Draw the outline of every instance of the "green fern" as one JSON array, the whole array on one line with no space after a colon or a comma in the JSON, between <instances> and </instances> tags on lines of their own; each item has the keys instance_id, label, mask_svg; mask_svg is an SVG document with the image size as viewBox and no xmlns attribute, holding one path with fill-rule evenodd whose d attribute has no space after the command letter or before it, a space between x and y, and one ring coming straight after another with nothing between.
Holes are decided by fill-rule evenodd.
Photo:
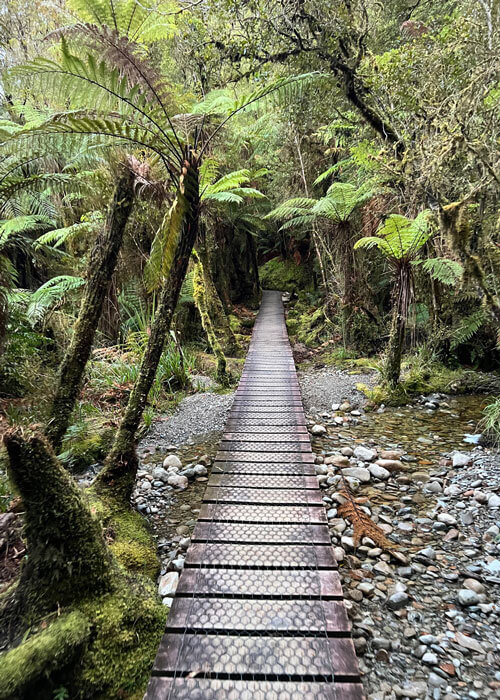
<instances>
[{"instance_id":1,"label":"green fern","mask_svg":"<svg viewBox=\"0 0 500 700\"><path fill-rule=\"evenodd\" d=\"M47 316L56 306L60 306L67 300L68 296L79 289L84 285L84 281L81 277L66 275L54 277L40 287L30 295L29 302L26 312L27 319L33 327L43 322Z\"/></svg>"},{"instance_id":2,"label":"green fern","mask_svg":"<svg viewBox=\"0 0 500 700\"><path fill-rule=\"evenodd\" d=\"M474 335L478 332L486 320L486 315L483 309L481 308L461 320L458 326L453 331L453 335L450 347L453 350L462 344L466 343L472 339Z\"/></svg>"},{"instance_id":3,"label":"green fern","mask_svg":"<svg viewBox=\"0 0 500 700\"><path fill-rule=\"evenodd\" d=\"M40 236L35 243L35 248L39 248L45 246L50 246L56 249L78 237L90 233L95 233L103 223L103 217L101 212L92 212L91 216L82 217L82 221L66 227L52 230Z\"/></svg>"},{"instance_id":4,"label":"green fern","mask_svg":"<svg viewBox=\"0 0 500 700\"><path fill-rule=\"evenodd\" d=\"M421 265L424 270L434 279L448 286L452 286L461 280L463 273L463 268L461 264L447 258L430 258L423 260L412 261L414 265Z\"/></svg>"},{"instance_id":5,"label":"green fern","mask_svg":"<svg viewBox=\"0 0 500 700\"><path fill-rule=\"evenodd\" d=\"M326 219L337 223L346 222L360 206L372 197L374 193L369 187L365 186L358 188L349 183L342 183L336 182L330 186L325 196L319 199L307 198L294 198L286 201L267 214L266 218L277 220L285 220L280 229L282 231L297 227L309 227L318 219Z\"/></svg>"},{"instance_id":6,"label":"green fern","mask_svg":"<svg viewBox=\"0 0 500 700\"><path fill-rule=\"evenodd\" d=\"M365 237L357 241L354 247L356 249L364 248L369 249L375 247L382 251L387 258L398 261L409 260L422 248L432 235L432 231L429 225L429 210L424 210L414 220L398 214L392 214L380 225L376 236Z\"/></svg>"}]
</instances>

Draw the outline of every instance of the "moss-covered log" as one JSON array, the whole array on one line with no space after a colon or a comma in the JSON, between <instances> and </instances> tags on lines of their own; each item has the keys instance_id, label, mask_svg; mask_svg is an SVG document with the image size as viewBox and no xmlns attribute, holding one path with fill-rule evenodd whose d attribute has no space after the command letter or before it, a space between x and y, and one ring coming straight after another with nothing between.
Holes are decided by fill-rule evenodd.
<instances>
[{"instance_id":1,"label":"moss-covered log","mask_svg":"<svg viewBox=\"0 0 500 700\"><path fill-rule=\"evenodd\" d=\"M90 355L95 334L116 265L123 238L125 227L132 209L134 194L134 175L127 166L117 181L112 204L104 228L97 238L90 257L85 288L78 318L74 330L71 342L60 367L57 386L49 420L46 430L46 434L56 451L60 449L62 439L67 429L77 396L80 391L86 365Z\"/></svg>"},{"instance_id":2,"label":"moss-covered log","mask_svg":"<svg viewBox=\"0 0 500 700\"><path fill-rule=\"evenodd\" d=\"M9 620L22 619L25 624L29 624L47 613L90 596L102 593L110 589L112 578L112 567L111 558L104 542L101 525L92 515L75 483L58 461L46 440L35 432L17 428L7 432L4 437L10 463L9 474L14 485L20 494L25 511L25 534L29 556L22 567L20 579L8 608Z\"/></svg>"},{"instance_id":3,"label":"moss-covered log","mask_svg":"<svg viewBox=\"0 0 500 700\"><path fill-rule=\"evenodd\" d=\"M162 290L138 377L133 388L112 448L103 468L96 480L95 486L98 491L111 489L116 497L128 502L133 488L138 462L136 451L136 435L156 373L163 350L165 339L170 327L198 231L199 213L199 182L198 163L195 155L191 153L185 161L177 195L178 202L182 203L183 213L180 232L172 263Z\"/></svg>"},{"instance_id":4,"label":"moss-covered log","mask_svg":"<svg viewBox=\"0 0 500 700\"><path fill-rule=\"evenodd\" d=\"M226 360L225 355L214 328L209 307L210 301L207 293L206 282L206 278L204 272L204 267L197 253L193 252L196 261L194 269L193 282L193 286L195 303L199 312L203 328L207 337L208 342L217 362L217 367L216 371L217 379L221 382L227 382L226 367Z\"/></svg>"}]
</instances>

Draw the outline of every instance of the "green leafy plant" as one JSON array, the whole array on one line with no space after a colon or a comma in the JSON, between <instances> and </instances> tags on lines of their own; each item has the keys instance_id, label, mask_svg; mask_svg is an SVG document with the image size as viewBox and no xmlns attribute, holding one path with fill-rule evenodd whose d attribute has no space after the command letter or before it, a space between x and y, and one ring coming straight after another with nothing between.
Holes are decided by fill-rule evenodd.
<instances>
[{"instance_id":1,"label":"green leafy plant","mask_svg":"<svg viewBox=\"0 0 500 700\"><path fill-rule=\"evenodd\" d=\"M393 388L398 384L401 371L401 359L404 342L409 309L414 300L414 290L413 263L419 252L432 235L432 229L429 224L429 211L425 210L413 219L397 214L392 214L380 225L376 236L365 237L356 242L354 249L378 249L383 255L392 267L394 279L393 294L393 306L391 326L385 368L386 379Z\"/></svg>"}]
</instances>

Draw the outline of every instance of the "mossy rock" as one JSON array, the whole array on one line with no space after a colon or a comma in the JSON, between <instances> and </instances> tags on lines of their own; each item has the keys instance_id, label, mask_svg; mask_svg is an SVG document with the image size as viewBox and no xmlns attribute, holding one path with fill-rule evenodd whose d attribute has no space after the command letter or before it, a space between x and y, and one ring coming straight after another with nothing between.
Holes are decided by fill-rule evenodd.
<instances>
[{"instance_id":1,"label":"mossy rock","mask_svg":"<svg viewBox=\"0 0 500 700\"><path fill-rule=\"evenodd\" d=\"M312 288L313 281L310 267L306 265L298 265L291 260L286 260L276 257L268 261L259 268L259 278L263 289L274 290L285 292L292 292Z\"/></svg>"}]
</instances>

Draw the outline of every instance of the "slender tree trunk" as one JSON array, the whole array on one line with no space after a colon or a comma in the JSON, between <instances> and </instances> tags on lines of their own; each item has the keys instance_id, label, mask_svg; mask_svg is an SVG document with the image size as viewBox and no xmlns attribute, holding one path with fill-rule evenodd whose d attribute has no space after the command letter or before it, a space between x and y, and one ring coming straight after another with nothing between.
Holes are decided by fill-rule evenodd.
<instances>
[{"instance_id":1,"label":"slender tree trunk","mask_svg":"<svg viewBox=\"0 0 500 700\"><path fill-rule=\"evenodd\" d=\"M163 350L165 339L170 327L198 231L199 211L199 199L198 162L192 154L189 161L185 161L177 195L178 202L183 202L185 212L178 244L168 276L161 293L147 345L141 364L139 374L129 398L126 409L112 447L104 466L95 483L97 490L110 489L117 498L128 502L133 488L138 462L136 451L136 435Z\"/></svg>"},{"instance_id":2,"label":"slender tree trunk","mask_svg":"<svg viewBox=\"0 0 500 700\"><path fill-rule=\"evenodd\" d=\"M204 266L197 252L193 251L196 262L194 272L194 278L193 282L195 302L199 312L203 328L206 334L208 342L217 362L217 379L222 382L226 382L227 378L226 373L226 358L213 324L211 314L209 297L207 293L206 280Z\"/></svg>"},{"instance_id":3,"label":"slender tree trunk","mask_svg":"<svg viewBox=\"0 0 500 700\"><path fill-rule=\"evenodd\" d=\"M111 559L103 538L100 523L93 518L77 486L57 459L48 443L38 434L16 427L5 434L4 439L10 462L9 475L21 496L24 509L25 535L29 554L22 568L19 582L14 593L13 609L8 611L11 618L21 615L27 624L37 622L46 613L91 595L103 593L112 587L112 568Z\"/></svg>"},{"instance_id":4,"label":"slender tree trunk","mask_svg":"<svg viewBox=\"0 0 500 700\"><path fill-rule=\"evenodd\" d=\"M49 421L45 432L55 451L59 451L63 437L68 427L75 402L80 391L87 362L89 358L95 334L123 240L124 231L132 209L134 194L134 175L127 166L117 182L113 199L105 225L95 242L89 261L86 284L78 318L75 325L72 339L59 371L57 386Z\"/></svg>"},{"instance_id":5,"label":"slender tree trunk","mask_svg":"<svg viewBox=\"0 0 500 700\"><path fill-rule=\"evenodd\" d=\"M349 347L352 340L352 318L355 294L355 277L354 258L351 231L351 224L347 221L343 221L338 224L339 228L339 233L342 265L343 289L342 312L344 331L344 345Z\"/></svg>"},{"instance_id":6,"label":"slender tree trunk","mask_svg":"<svg viewBox=\"0 0 500 700\"><path fill-rule=\"evenodd\" d=\"M205 243L197 246L197 253L203 276L204 291L204 295L206 302L206 310L208 314L212 328L222 352L231 356L236 356L239 351L239 347L230 325L229 319L226 313L213 280L210 268L210 261L207 248ZM202 314L199 307L200 317ZM203 324L205 331L207 330Z\"/></svg>"},{"instance_id":7,"label":"slender tree trunk","mask_svg":"<svg viewBox=\"0 0 500 700\"><path fill-rule=\"evenodd\" d=\"M253 271L254 275L252 287L252 297L251 301L252 305L257 306L260 300L260 284L258 264L257 247L255 243L254 237L249 233L247 233L247 245L249 249L252 262Z\"/></svg>"},{"instance_id":8,"label":"slender tree trunk","mask_svg":"<svg viewBox=\"0 0 500 700\"><path fill-rule=\"evenodd\" d=\"M401 370L401 362L405 336L408 312L412 290L412 283L410 262L404 264L397 269L397 276L393 298L393 305L389 340L384 370L385 377L389 385L394 388L399 382Z\"/></svg>"},{"instance_id":9,"label":"slender tree trunk","mask_svg":"<svg viewBox=\"0 0 500 700\"><path fill-rule=\"evenodd\" d=\"M405 324L400 315L397 303L393 305L389 340L385 365L385 373L387 382L391 387L395 387L399 382L401 367L402 349L404 336Z\"/></svg>"},{"instance_id":10,"label":"slender tree trunk","mask_svg":"<svg viewBox=\"0 0 500 700\"><path fill-rule=\"evenodd\" d=\"M101 316L98 328L104 337L106 342L111 345L116 345L119 339L121 322L119 305L117 292L117 288L115 276L114 275L105 299Z\"/></svg>"}]
</instances>

